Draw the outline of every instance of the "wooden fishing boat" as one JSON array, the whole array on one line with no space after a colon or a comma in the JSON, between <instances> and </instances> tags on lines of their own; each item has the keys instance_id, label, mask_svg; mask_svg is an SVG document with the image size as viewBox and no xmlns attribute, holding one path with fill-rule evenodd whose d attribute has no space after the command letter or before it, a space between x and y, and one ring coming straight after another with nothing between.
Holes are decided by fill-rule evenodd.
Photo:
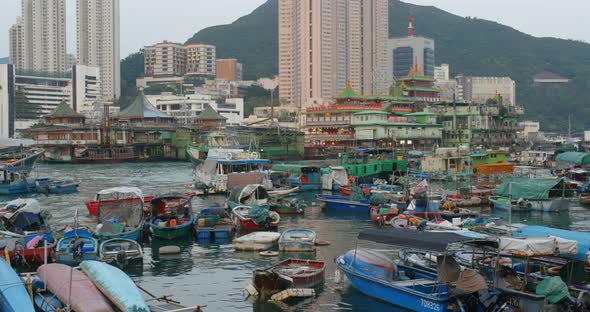
<instances>
[{"instance_id":1,"label":"wooden fishing boat","mask_svg":"<svg viewBox=\"0 0 590 312\"><path fill-rule=\"evenodd\" d=\"M370 210L370 205L369 200L353 201L347 197L336 195L316 195L317 200L324 203L327 209L337 211L349 212L364 213L369 214Z\"/></svg>"},{"instance_id":2,"label":"wooden fishing boat","mask_svg":"<svg viewBox=\"0 0 590 312\"><path fill-rule=\"evenodd\" d=\"M148 223L152 234L155 238L171 240L186 237L191 235L193 228L194 213L192 208L191 199L193 197L181 194L170 194L154 198L151 202L151 217Z\"/></svg>"},{"instance_id":3,"label":"wooden fishing boat","mask_svg":"<svg viewBox=\"0 0 590 312\"><path fill-rule=\"evenodd\" d=\"M279 239L278 243L280 251L295 252L311 252L315 251L316 232L308 229L290 229L282 233Z\"/></svg>"},{"instance_id":4,"label":"wooden fishing boat","mask_svg":"<svg viewBox=\"0 0 590 312\"><path fill-rule=\"evenodd\" d=\"M238 206L232 209L232 214L231 216L237 228L246 231L276 230L280 221L280 215L276 212L261 207Z\"/></svg>"},{"instance_id":5,"label":"wooden fishing boat","mask_svg":"<svg viewBox=\"0 0 590 312\"><path fill-rule=\"evenodd\" d=\"M278 213L281 215L304 214L307 205L298 198L271 198L270 210Z\"/></svg>"},{"instance_id":6,"label":"wooden fishing boat","mask_svg":"<svg viewBox=\"0 0 590 312\"><path fill-rule=\"evenodd\" d=\"M115 238L102 242L100 245L99 251L100 261L105 262L120 267L137 266L143 264L143 250L141 246L137 241L126 239Z\"/></svg>"},{"instance_id":7,"label":"wooden fishing boat","mask_svg":"<svg viewBox=\"0 0 590 312\"><path fill-rule=\"evenodd\" d=\"M508 197L506 197L493 195L489 197L490 205L493 209L505 210L520 211L536 211L555 212L559 212L568 210L571 203L570 199L566 198L557 198L549 200L527 200L521 199L515 200L513 199L511 203Z\"/></svg>"},{"instance_id":8,"label":"wooden fishing boat","mask_svg":"<svg viewBox=\"0 0 590 312\"><path fill-rule=\"evenodd\" d=\"M116 267L97 261L83 261L80 266L83 272L102 293L107 298L117 307L119 311L150 312L143 295L135 284L128 275Z\"/></svg>"},{"instance_id":9,"label":"wooden fishing boat","mask_svg":"<svg viewBox=\"0 0 590 312\"><path fill-rule=\"evenodd\" d=\"M85 202L85 205L88 211L89 215L93 216L97 216L98 214L98 199L96 198L94 199L96 200L92 201ZM154 197L153 195L147 195L143 197L144 203L144 213L149 214L149 209L151 201ZM122 201L138 201L142 200L138 197L133 198L117 199L112 199L113 202ZM104 199L103 203L108 203L108 201Z\"/></svg>"},{"instance_id":10,"label":"wooden fishing boat","mask_svg":"<svg viewBox=\"0 0 590 312\"><path fill-rule=\"evenodd\" d=\"M58 263L70 265L76 265L85 260L93 260L97 259L98 249L98 240L91 235L87 230L81 228L77 228L64 233L63 237L58 242L56 248L56 260Z\"/></svg>"},{"instance_id":11,"label":"wooden fishing boat","mask_svg":"<svg viewBox=\"0 0 590 312\"><path fill-rule=\"evenodd\" d=\"M267 298L278 292L291 288L314 288L320 286L324 283L325 263L322 261L307 260L290 258L282 261L267 268L260 270L253 271L253 284L257 291Z\"/></svg>"},{"instance_id":12,"label":"wooden fishing boat","mask_svg":"<svg viewBox=\"0 0 590 312\"><path fill-rule=\"evenodd\" d=\"M98 215L98 224L96 228L96 234L101 241L117 238L123 239L140 240L142 230L145 221L143 203L144 203L142 191L138 188L132 187L117 187L100 191L97 197L98 203L97 207ZM133 198L140 198L136 202ZM132 200L123 200L128 197Z\"/></svg>"},{"instance_id":13,"label":"wooden fishing boat","mask_svg":"<svg viewBox=\"0 0 590 312\"><path fill-rule=\"evenodd\" d=\"M45 280L47 289L59 299L62 303L67 304L75 311L102 312L112 312L113 310L109 302L101 292L85 274L74 268L66 265L54 263L40 266L37 270L40 279Z\"/></svg>"},{"instance_id":14,"label":"wooden fishing boat","mask_svg":"<svg viewBox=\"0 0 590 312\"><path fill-rule=\"evenodd\" d=\"M39 158L43 155L43 151L39 152L33 151L24 151L14 148L7 152L3 151L0 160L0 195L6 195L38 192L35 183L36 179L29 177L34 165Z\"/></svg>"},{"instance_id":15,"label":"wooden fishing boat","mask_svg":"<svg viewBox=\"0 0 590 312\"><path fill-rule=\"evenodd\" d=\"M234 239L233 243L236 250L247 251L258 251L267 250L275 246L277 243L281 234L276 232L253 232L235 239Z\"/></svg>"},{"instance_id":16,"label":"wooden fishing boat","mask_svg":"<svg viewBox=\"0 0 590 312\"><path fill-rule=\"evenodd\" d=\"M3 258L0 258L0 311L9 312L34 312L35 310L29 295L17 274L9 264L5 262Z\"/></svg>"}]
</instances>

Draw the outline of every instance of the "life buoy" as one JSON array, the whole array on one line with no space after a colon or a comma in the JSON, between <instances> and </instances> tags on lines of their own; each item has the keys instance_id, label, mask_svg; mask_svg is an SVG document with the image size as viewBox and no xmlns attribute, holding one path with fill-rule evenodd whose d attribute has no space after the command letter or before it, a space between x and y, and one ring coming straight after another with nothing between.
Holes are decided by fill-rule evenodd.
<instances>
[{"instance_id":1,"label":"life buoy","mask_svg":"<svg viewBox=\"0 0 590 312\"><path fill-rule=\"evenodd\" d=\"M307 177L308 176L303 175L302 177L301 175L300 182L303 184L307 184L309 181Z\"/></svg>"},{"instance_id":2,"label":"life buoy","mask_svg":"<svg viewBox=\"0 0 590 312\"><path fill-rule=\"evenodd\" d=\"M230 151L229 153L226 153L225 158L227 160L231 160L233 159L233 155Z\"/></svg>"}]
</instances>

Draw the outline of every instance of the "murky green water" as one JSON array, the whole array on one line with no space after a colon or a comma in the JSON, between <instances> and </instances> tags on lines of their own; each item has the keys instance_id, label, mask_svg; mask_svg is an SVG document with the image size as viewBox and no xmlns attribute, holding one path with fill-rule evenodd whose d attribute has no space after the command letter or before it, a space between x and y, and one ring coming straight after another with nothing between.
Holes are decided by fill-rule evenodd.
<instances>
[{"instance_id":1,"label":"murky green water","mask_svg":"<svg viewBox=\"0 0 590 312\"><path fill-rule=\"evenodd\" d=\"M368 216L329 213L320 209L314 202L314 193L301 194L310 204L305 216L283 217L279 230L302 227L317 231L319 239L331 241L331 246L319 247L315 254L281 254L279 258L296 257L310 257L325 261L327 265L325 287L314 297L285 306L270 303L260 304L247 300L243 288L250 283L252 271L273 264L277 259L260 257L257 253L234 251L230 241L212 244L203 244L191 241L174 242L182 248L182 255L160 256L151 252L171 242L153 242L152 246L146 246L143 270L134 274L143 287L159 295L173 295L174 299L188 305L198 304L207 305L207 311L229 311L244 310L267 311L396 311L394 307L369 298L353 290L346 282L338 284L334 282L333 258L356 246L356 236L361 229L374 227ZM165 163L120 164L106 165L38 165L38 176L49 176L80 181L80 193L64 195L34 195L44 207L49 209L54 217L51 221L56 228L72 222L75 209L79 209L81 223L92 224L96 221L88 216L83 202L93 198L94 194L101 189L118 186L135 186L141 188L145 194L160 194L184 190L191 180L190 163ZM512 221L533 224L540 224L567 229L590 230L590 209L573 206L569 212L558 215L537 213L513 214ZM224 196L212 196L207 198L196 198L193 205L197 210L225 202ZM499 213L506 220L507 213ZM0 203L9 199L0 197Z\"/></svg>"}]
</instances>

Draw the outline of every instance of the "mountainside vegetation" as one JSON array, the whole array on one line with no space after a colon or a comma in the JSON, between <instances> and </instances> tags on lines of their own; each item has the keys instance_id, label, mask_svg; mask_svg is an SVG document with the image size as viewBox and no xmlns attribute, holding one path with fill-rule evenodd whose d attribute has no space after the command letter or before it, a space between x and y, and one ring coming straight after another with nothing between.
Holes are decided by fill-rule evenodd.
<instances>
[{"instance_id":1,"label":"mountainside vegetation","mask_svg":"<svg viewBox=\"0 0 590 312\"><path fill-rule=\"evenodd\" d=\"M572 114L572 129L579 131L590 128L590 107L588 99L590 95L590 44L578 41L549 38L537 38L492 21L475 18L457 16L431 6L419 6L395 0L389 0L389 37L405 36L408 16L414 17L415 34L436 39L436 64L446 63L450 64L452 76L459 74L482 76L508 76L515 80L517 85L517 103L526 108L526 117L541 121L542 128L547 131L558 131L567 129L567 115ZM244 79L252 79L275 76L278 71L278 0L269 0L249 14L230 24L210 27L197 32L186 42L203 42L217 45L217 58L237 58L244 66ZM135 92L129 83L135 83L133 75L143 71L142 56L140 61L140 54L134 54L122 61L122 84L126 84L123 94ZM569 83L556 85L538 84L533 83L533 75L544 70L572 79Z\"/></svg>"}]
</instances>

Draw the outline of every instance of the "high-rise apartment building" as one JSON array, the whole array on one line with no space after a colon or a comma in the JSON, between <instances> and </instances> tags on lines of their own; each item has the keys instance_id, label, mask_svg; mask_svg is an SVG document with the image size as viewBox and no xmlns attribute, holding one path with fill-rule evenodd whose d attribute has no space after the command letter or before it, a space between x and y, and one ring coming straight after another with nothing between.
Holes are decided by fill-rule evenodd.
<instances>
[{"instance_id":1,"label":"high-rise apartment building","mask_svg":"<svg viewBox=\"0 0 590 312\"><path fill-rule=\"evenodd\" d=\"M144 70L145 76L152 77L165 77L182 76L186 73L187 53L187 49L182 44L173 42L163 41L152 46L144 47Z\"/></svg>"},{"instance_id":2,"label":"high-rise apartment building","mask_svg":"<svg viewBox=\"0 0 590 312\"><path fill-rule=\"evenodd\" d=\"M296 105L303 105L331 98L344 88L348 80L353 87L367 94L386 93L389 85L387 70L388 7L387 0L311 0L307 1L283 0L279 2L279 92L281 97Z\"/></svg>"},{"instance_id":3,"label":"high-rise apartment building","mask_svg":"<svg viewBox=\"0 0 590 312\"><path fill-rule=\"evenodd\" d=\"M104 101L109 101L117 99L120 95L120 15L119 0L77 0L77 64L100 68L101 88L101 95Z\"/></svg>"},{"instance_id":4,"label":"high-rise apartment building","mask_svg":"<svg viewBox=\"0 0 590 312\"><path fill-rule=\"evenodd\" d=\"M457 85L457 97L466 101L477 103L484 103L489 99L500 97L502 98L502 104L512 106L516 105L516 90L515 81L508 77L477 77L460 75L456 77Z\"/></svg>"},{"instance_id":5,"label":"high-rise apartment building","mask_svg":"<svg viewBox=\"0 0 590 312\"><path fill-rule=\"evenodd\" d=\"M10 41L10 62L15 65L16 70L24 70L40 72L64 72L66 65L66 29L65 0L21 0L21 16L17 18L17 22L9 29Z\"/></svg>"},{"instance_id":6,"label":"high-rise apartment building","mask_svg":"<svg viewBox=\"0 0 590 312\"><path fill-rule=\"evenodd\" d=\"M193 75L204 75L215 76L216 72L216 47L213 45L202 43L192 43L186 45L186 73Z\"/></svg>"},{"instance_id":7,"label":"high-rise apartment building","mask_svg":"<svg viewBox=\"0 0 590 312\"><path fill-rule=\"evenodd\" d=\"M416 70L426 76L434 77L435 67L435 43L433 39L418 36L414 36L413 29L413 19L409 18L408 37L394 38L389 39L389 54L391 61L389 66L390 70L390 74L394 80L406 76L411 69Z\"/></svg>"}]
</instances>

